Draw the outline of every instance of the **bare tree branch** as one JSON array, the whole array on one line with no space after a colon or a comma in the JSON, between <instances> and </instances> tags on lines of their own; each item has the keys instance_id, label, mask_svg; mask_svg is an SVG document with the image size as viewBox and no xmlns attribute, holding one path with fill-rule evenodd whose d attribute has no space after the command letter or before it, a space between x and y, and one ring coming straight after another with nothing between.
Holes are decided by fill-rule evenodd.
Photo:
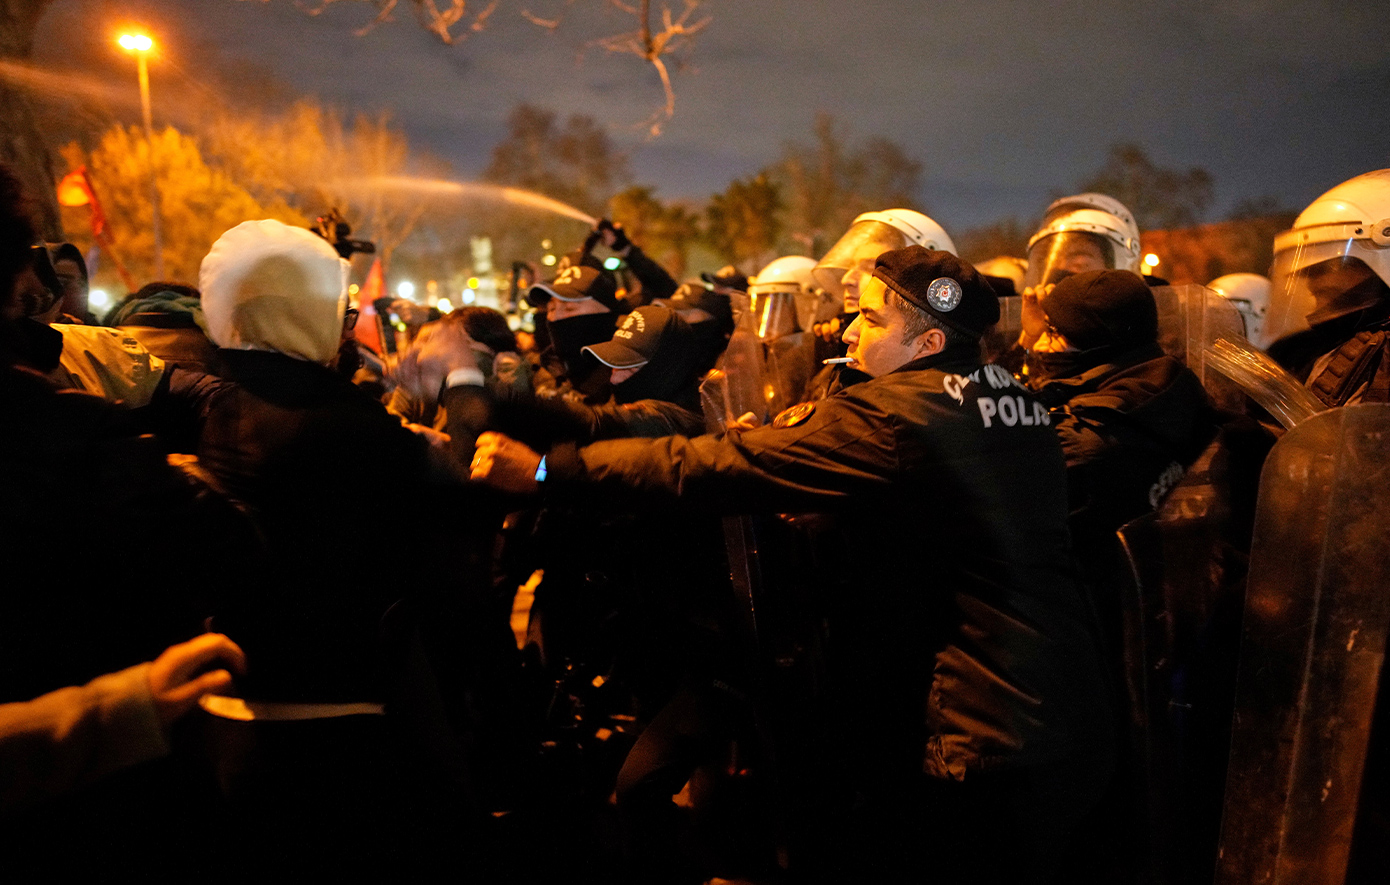
<instances>
[{"instance_id":1,"label":"bare tree branch","mask_svg":"<svg viewBox=\"0 0 1390 885\"><path fill-rule=\"evenodd\" d=\"M463 22L468 13L468 0L410 0L423 27L435 35L444 43L451 45L471 32L478 32L485 28L487 20L499 4L499 0L493 0L472 17L472 21L460 28L463 33L455 33L455 28ZM297 0L298 5L311 15L319 15L330 5L340 2L369 3L378 9L375 18L356 32L358 36L364 35L381 25L392 21L400 0Z\"/></svg>"},{"instance_id":2,"label":"bare tree branch","mask_svg":"<svg viewBox=\"0 0 1390 885\"><path fill-rule=\"evenodd\" d=\"M657 72L662 84L665 97L665 105L644 123L652 138L660 135L663 124L675 115L675 95L667 65L663 57L688 47L695 36L709 24L711 17L707 16L696 21L690 21L703 0L683 0L684 7L678 17L674 17L669 6L663 5L661 16L662 31L652 33L650 0L641 0L640 9L619 0L609 0L611 5L638 18L638 30L596 40L591 44L610 52L635 55L652 65Z\"/></svg>"},{"instance_id":3,"label":"bare tree branch","mask_svg":"<svg viewBox=\"0 0 1390 885\"><path fill-rule=\"evenodd\" d=\"M651 1L606 0L610 6L636 19L636 30L592 41L585 46L596 46L612 53L634 55L654 67L663 88L664 104L643 125L652 137L660 135L663 124L675 115L675 94L667 58L689 47L694 37L710 23L711 16L695 17L704 0L685 0L678 16L666 2L661 4L660 30L653 29ZM469 18L468 0L410 0L422 25L446 44L452 44L468 35L483 30L501 0L493 0ZM401 0L296 0L309 14L318 15L335 2L371 3L377 10L375 18L356 33L362 35L391 20ZM564 0L562 14L546 18L523 7L519 14L534 25L551 30L559 28L574 0ZM482 0L475 0L475 10Z\"/></svg>"}]
</instances>

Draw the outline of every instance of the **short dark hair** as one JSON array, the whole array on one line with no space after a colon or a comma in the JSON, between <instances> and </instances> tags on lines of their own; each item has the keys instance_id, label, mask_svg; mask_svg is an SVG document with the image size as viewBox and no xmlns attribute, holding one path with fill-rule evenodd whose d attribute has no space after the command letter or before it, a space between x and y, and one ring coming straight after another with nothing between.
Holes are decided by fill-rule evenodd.
<instances>
[{"instance_id":1,"label":"short dark hair","mask_svg":"<svg viewBox=\"0 0 1390 885\"><path fill-rule=\"evenodd\" d=\"M902 344L908 344L914 339L932 329L941 330L945 338L945 350L957 345L979 345L979 339L945 323L900 295L892 289L888 287L886 302L895 306L905 320Z\"/></svg>"},{"instance_id":2,"label":"short dark hair","mask_svg":"<svg viewBox=\"0 0 1390 885\"><path fill-rule=\"evenodd\" d=\"M469 337L476 342L485 346L495 353L514 352L518 350L515 335L509 326L506 317L498 311L483 306L468 306L454 310L443 318L446 322L462 324Z\"/></svg>"}]
</instances>

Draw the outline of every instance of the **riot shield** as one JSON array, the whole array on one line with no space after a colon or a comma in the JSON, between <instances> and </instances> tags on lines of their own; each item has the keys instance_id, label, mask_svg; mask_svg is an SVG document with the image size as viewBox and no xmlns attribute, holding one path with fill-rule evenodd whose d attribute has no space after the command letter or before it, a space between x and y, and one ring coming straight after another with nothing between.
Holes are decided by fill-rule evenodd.
<instances>
[{"instance_id":1,"label":"riot shield","mask_svg":"<svg viewBox=\"0 0 1390 885\"><path fill-rule=\"evenodd\" d=\"M1201 381L1214 403L1220 408L1236 411L1243 411L1243 394L1237 385L1219 372L1209 371L1205 361L1207 349L1218 339L1244 340L1244 322L1235 305L1213 290L1194 284L1152 287L1158 310L1159 326L1159 342L1166 353L1185 362Z\"/></svg>"},{"instance_id":2,"label":"riot shield","mask_svg":"<svg viewBox=\"0 0 1390 885\"><path fill-rule=\"evenodd\" d=\"M1022 328L1022 296L1005 296L999 298L1000 320L986 332L982 339L983 358L985 362L992 362L1017 342Z\"/></svg>"},{"instance_id":3,"label":"riot shield","mask_svg":"<svg viewBox=\"0 0 1390 885\"><path fill-rule=\"evenodd\" d=\"M1326 411L1298 424L1275 445L1262 471L1245 610L1231 749L1216 884L1333 885L1344 881L1390 617L1390 553L1390 469L1385 454L1390 432L1390 405L1371 403Z\"/></svg>"},{"instance_id":4,"label":"riot shield","mask_svg":"<svg viewBox=\"0 0 1390 885\"><path fill-rule=\"evenodd\" d=\"M701 402L708 432L722 432L732 421L751 411L763 424L770 419L765 389L764 345L756 336L741 327L746 324L747 314L731 337L715 368L701 385Z\"/></svg>"},{"instance_id":5,"label":"riot shield","mask_svg":"<svg viewBox=\"0 0 1390 885\"><path fill-rule=\"evenodd\" d=\"M1206 364L1227 377L1285 427L1290 428L1327 408L1302 384L1267 355L1243 339L1219 338L1205 350Z\"/></svg>"},{"instance_id":6,"label":"riot shield","mask_svg":"<svg viewBox=\"0 0 1390 885\"><path fill-rule=\"evenodd\" d=\"M1131 848L1150 882L1187 883L1203 880L1212 870L1218 836L1231 713L1244 574L1240 558L1229 554L1240 546L1232 505L1232 448L1223 432L1198 458L1158 510L1139 517L1117 530L1125 566L1117 583L1127 733L1120 774L1139 838Z\"/></svg>"}]
</instances>

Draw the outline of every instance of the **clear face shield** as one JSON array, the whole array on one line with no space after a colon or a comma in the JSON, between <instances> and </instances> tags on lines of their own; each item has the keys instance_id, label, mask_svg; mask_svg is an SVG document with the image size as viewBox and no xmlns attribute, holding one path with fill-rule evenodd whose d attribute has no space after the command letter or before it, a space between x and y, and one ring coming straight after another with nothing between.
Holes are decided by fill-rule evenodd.
<instances>
[{"instance_id":1,"label":"clear face shield","mask_svg":"<svg viewBox=\"0 0 1390 885\"><path fill-rule=\"evenodd\" d=\"M1263 331L1264 340L1272 342L1317 323L1333 319L1372 305L1386 296L1386 284L1377 275L1370 265L1382 257L1383 251L1366 240L1353 237L1307 242L1306 231L1290 231L1276 238L1276 250L1271 275L1270 307Z\"/></svg>"},{"instance_id":2,"label":"clear face shield","mask_svg":"<svg viewBox=\"0 0 1390 885\"><path fill-rule=\"evenodd\" d=\"M859 290L864 279L872 275L874 263L878 256L887 251L908 246L908 239L901 231L886 223L875 220L857 222L830 248L817 264L813 272L817 284L823 289L842 299L845 312L857 312Z\"/></svg>"},{"instance_id":3,"label":"clear face shield","mask_svg":"<svg viewBox=\"0 0 1390 885\"><path fill-rule=\"evenodd\" d=\"M756 334L761 341L768 342L802 331L799 321L796 296L792 291L781 291L759 292L754 285L754 290L750 295L750 310L755 319Z\"/></svg>"},{"instance_id":4,"label":"clear face shield","mask_svg":"<svg viewBox=\"0 0 1390 885\"><path fill-rule=\"evenodd\" d=\"M1029 248L1028 265L1023 284L1026 288L1053 283L1066 275L1095 270L1113 269L1115 265L1113 245L1103 236L1085 231L1063 231L1039 239Z\"/></svg>"}]
</instances>

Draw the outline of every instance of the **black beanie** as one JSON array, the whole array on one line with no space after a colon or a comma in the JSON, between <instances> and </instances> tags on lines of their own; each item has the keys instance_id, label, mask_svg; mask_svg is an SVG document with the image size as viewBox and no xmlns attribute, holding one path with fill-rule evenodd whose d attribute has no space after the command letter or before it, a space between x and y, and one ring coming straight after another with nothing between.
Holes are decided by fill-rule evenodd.
<instances>
[{"instance_id":1,"label":"black beanie","mask_svg":"<svg viewBox=\"0 0 1390 885\"><path fill-rule=\"evenodd\" d=\"M1000 312L997 292L973 266L948 252L913 245L906 248L888 251L878 257L873 275L902 297L947 325L976 338L999 321Z\"/></svg>"},{"instance_id":2,"label":"black beanie","mask_svg":"<svg viewBox=\"0 0 1390 885\"><path fill-rule=\"evenodd\" d=\"M1125 270L1098 270L1074 274L1061 280L1040 304L1052 326L1077 348L1083 350L1107 347L1125 351L1156 343L1158 330L1157 306L1151 290L1139 275Z\"/></svg>"}]
</instances>

